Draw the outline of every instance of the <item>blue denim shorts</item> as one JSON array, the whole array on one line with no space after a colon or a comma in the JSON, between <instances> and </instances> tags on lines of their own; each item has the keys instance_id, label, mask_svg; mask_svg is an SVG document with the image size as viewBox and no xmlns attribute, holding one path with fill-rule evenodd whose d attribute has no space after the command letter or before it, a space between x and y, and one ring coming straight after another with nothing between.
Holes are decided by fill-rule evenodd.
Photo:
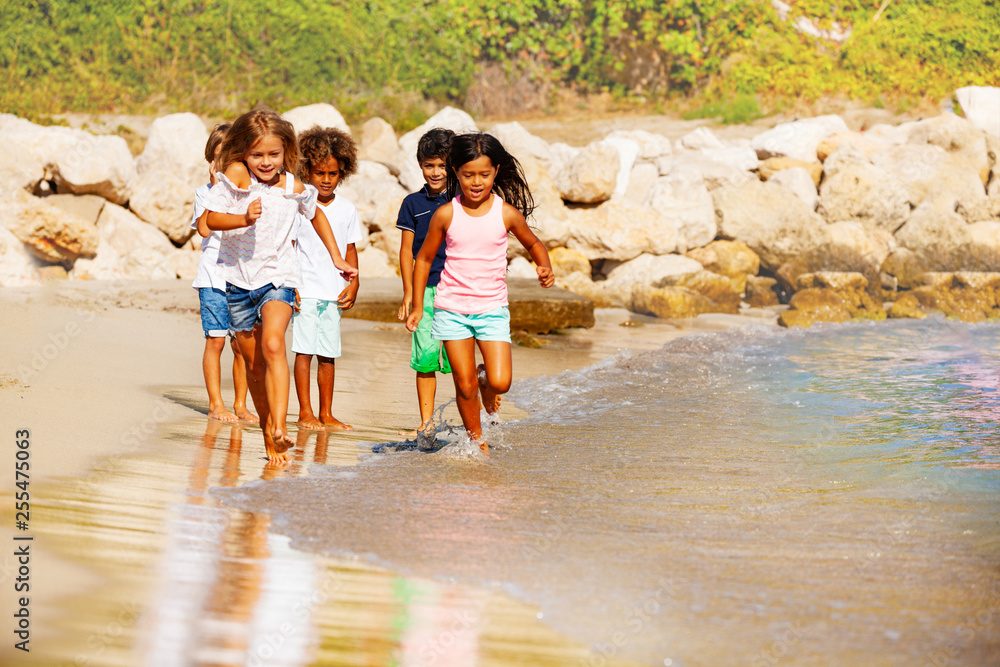
<instances>
[{"instance_id":1,"label":"blue denim shorts","mask_svg":"<svg viewBox=\"0 0 1000 667\"><path fill-rule=\"evenodd\" d=\"M434 307L433 323L431 329L431 334L434 339L443 341L452 340L461 340L472 338L482 341L494 341L511 342L510 333L510 319L508 307L504 306L481 314L462 314Z\"/></svg>"},{"instance_id":2,"label":"blue denim shorts","mask_svg":"<svg viewBox=\"0 0 1000 667\"><path fill-rule=\"evenodd\" d=\"M221 338L231 333L229 310L226 292L217 288L206 287L198 289L202 327L206 338Z\"/></svg>"},{"instance_id":3,"label":"blue denim shorts","mask_svg":"<svg viewBox=\"0 0 1000 667\"><path fill-rule=\"evenodd\" d=\"M227 283L227 297L231 329L236 332L243 332L250 331L261 322L261 312L264 304L271 301L279 301L285 303L294 309L295 303L295 289L283 287L276 287L270 283L258 289L248 290Z\"/></svg>"}]
</instances>

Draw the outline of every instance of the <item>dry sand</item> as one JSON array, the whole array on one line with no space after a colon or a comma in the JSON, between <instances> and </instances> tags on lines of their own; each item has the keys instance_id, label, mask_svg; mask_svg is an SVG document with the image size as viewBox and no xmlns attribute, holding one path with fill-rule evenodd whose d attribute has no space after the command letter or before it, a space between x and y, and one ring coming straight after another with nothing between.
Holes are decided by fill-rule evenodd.
<instances>
[{"instance_id":1,"label":"dry sand","mask_svg":"<svg viewBox=\"0 0 1000 667\"><path fill-rule=\"evenodd\" d=\"M0 402L5 430L0 480L5 519L0 539L6 542L0 562L0 586L4 588L1 628L9 639L16 599L12 592L17 571L12 545L14 536L40 534L31 545L30 579L31 647L42 654L78 621L75 615L94 590L107 590L110 575L71 538L85 521L64 519L72 510L74 488L104 486L136 459L163 456L172 441L180 451L206 429L207 404L201 370L202 341L195 291L178 281L141 283L63 282L35 288L6 288L0 291L3 314L0 371ZM398 440L397 431L416 425L416 405L413 374L408 367L409 336L402 325L344 319L343 324L344 357L338 359L334 414L356 428L349 436L330 435L330 463L356 461L358 443ZM597 327L541 337L541 349L513 347L515 382L517 378L585 367L621 349L648 350L680 336L747 324L774 323L773 313L703 316L691 321L665 322L614 309L599 310ZM19 534L14 527L15 453L14 433L19 429L30 430L30 491L33 511L32 528ZM156 518L148 532L136 534L131 553L141 571L156 574L166 546ZM242 430L242 451L236 450L243 480L266 475L259 429ZM141 479L134 492L98 506L95 516L113 526L151 501L143 495ZM25 657L6 640L0 647L2 662ZM439 384L438 405L454 395L449 380ZM162 474L186 482L190 469L174 471L164 464ZM503 406L508 420L522 414L514 405ZM231 385L224 370L224 396L231 401ZM293 427L297 402L291 396L289 425ZM457 411L450 405L443 417L457 423ZM141 607L157 604L144 592ZM142 474L160 477L157 467L152 466ZM45 528L39 533L33 528L43 516ZM629 319L642 326L618 326ZM223 357L223 369L230 359L228 350Z\"/></svg>"}]
</instances>

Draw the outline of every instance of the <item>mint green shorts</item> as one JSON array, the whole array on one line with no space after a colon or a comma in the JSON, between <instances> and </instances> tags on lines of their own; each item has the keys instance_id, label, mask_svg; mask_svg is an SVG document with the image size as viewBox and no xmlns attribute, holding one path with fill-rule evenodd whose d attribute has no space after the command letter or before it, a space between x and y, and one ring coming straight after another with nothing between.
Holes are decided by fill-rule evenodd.
<instances>
[{"instance_id":1,"label":"mint green shorts","mask_svg":"<svg viewBox=\"0 0 1000 667\"><path fill-rule=\"evenodd\" d=\"M431 334L434 309L433 305L437 287L426 287L424 291L423 314L416 330L412 333L411 346L411 360L410 365L413 370L423 373L437 372L450 373L451 368L445 351L442 342L433 338Z\"/></svg>"},{"instance_id":2,"label":"mint green shorts","mask_svg":"<svg viewBox=\"0 0 1000 667\"><path fill-rule=\"evenodd\" d=\"M341 313L336 300L302 298L299 311L294 312L292 323L293 328L292 351L299 354L316 355L329 358L341 357Z\"/></svg>"},{"instance_id":3,"label":"mint green shorts","mask_svg":"<svg viewBox=\"0 0 1000 667\"><path fill-rule=\"evenodd\" d=\"M506 305L487 312L478 314L462 314L439 308L434 309L432 336L439 341L474 339L481 341L488 341L511 342L509 309Z\"/></svg>"}]
</instances>

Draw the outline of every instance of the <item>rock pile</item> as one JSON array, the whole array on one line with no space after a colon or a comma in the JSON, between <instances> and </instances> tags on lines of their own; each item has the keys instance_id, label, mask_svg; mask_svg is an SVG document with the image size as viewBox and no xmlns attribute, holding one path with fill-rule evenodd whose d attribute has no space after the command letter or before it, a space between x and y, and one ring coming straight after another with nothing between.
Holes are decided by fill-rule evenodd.
<instances>
[{"instance_id":1,"label":"rock pile","mask_svg":"<svg viewBox=\"0 0 1000 667\"><path fill-rule=\"evenodd\" d=\"M965 89L958 94L969 119L948 112L933 118L853 132L836 114L780 124L747 141L723 141L704 126L676 140L644 131L616 131L586 146L549 144L514 121L489 128L522 163L539 207L531 223L552 254L559 285L604 305L618 305L664 317L686 317L702 312L737 312L743 305L773 305L790 296L792 309L781 320L786 324L885 316L883 301L898 301L887 311L892 318L942 309L967 297L943 295L994 290L993 283L963 276L1000 271L1000 132L989 117L998 89ZM190 277L198 260L189 225L194 189L208 178L202 152L207 134L202 120L191 114L174 114L154 121L144 152L133 159L123 139L59 127L41 127L9 115L0 115L0 133L11 148L0 160L0 285L31 284L45 276L84 279ZM400 200L423 183L415 159L415 143L426 129L443 126L459 132L478 128L472 117L449 107L398 139L386 121L371 118L357 132L362 160L359 171L339 191L355 203L369 236L359 245L362 276L395 276L400 233L394 227ZM286 112L300 131L316 123L347 127L339 113L330 105L311 105ZM510 275L528 277L535 275L519 244L510 245ZM947 291L936 281L941 274L952 276Z\"/></svg>"}]
</instances>

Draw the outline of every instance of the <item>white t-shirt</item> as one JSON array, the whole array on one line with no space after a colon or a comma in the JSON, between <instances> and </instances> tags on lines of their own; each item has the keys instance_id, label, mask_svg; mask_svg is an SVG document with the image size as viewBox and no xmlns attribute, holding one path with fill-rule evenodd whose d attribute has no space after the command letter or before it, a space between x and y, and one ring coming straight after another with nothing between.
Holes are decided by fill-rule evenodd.
<instances>
[{"instance_id":1,"label":"white t-shirt","mask_svg":"<svg viewBox=\"0 0 1000 667\"><path fill-rule=\"evenodd\" d=\"M300 297L336 301L347 284L335 267L327 249L313 227L311 220L300 215L298 222L298 229L296 243L302 276L302 281L299 291ZM336 242L342 256L346 259L348 245L359 243L363 239L358 215L354 204L342 195L336 195L333 201L328 205L317 202L329 221Z\"/></svg>"},{"instance_id":2,"label":"white t-shirt","mask_svg":"<svg viewBox=\"0 0 1000 667\"><path fill-rule=\"evenodd\" d=\"M226 291L226 281L220 277L217 269L219 250L221 245L222 233L218 231L211 231L209 236L202 239L201 244L201 255L195 279L191 286L195 288L212 288ZM206 199L211 188L210 184L205 184L197 189L195 193L194 212L191 227L197 230L197 220L206 210Z\"/></svg>"}]
</instances>

